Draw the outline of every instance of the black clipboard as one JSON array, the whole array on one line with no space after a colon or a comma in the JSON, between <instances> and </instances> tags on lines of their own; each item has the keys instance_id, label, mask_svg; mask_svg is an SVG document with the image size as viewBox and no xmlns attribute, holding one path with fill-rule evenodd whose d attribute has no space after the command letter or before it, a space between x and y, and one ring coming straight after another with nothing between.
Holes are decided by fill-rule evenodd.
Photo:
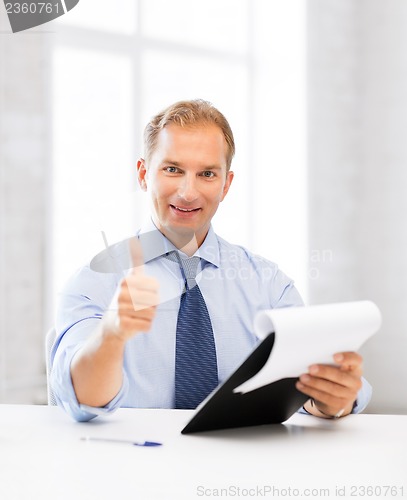
<instances>
[{"instance_id":1,"label":"black clipboard","mask_svg":"<svg viewBox=\"0 0 407 500\"><path fill-rule=\"evenodd\" d=\"M275 334L271 333L262 341L232 375L198 406L194 415L180 433L185 434L221 429L280 423L285 421L297 411L310 398L295 388L298 378L290 378L282 379L247 393L234 393L233 390L259 372L269 358L274 342Z\"/></svg>"}]
</instances>

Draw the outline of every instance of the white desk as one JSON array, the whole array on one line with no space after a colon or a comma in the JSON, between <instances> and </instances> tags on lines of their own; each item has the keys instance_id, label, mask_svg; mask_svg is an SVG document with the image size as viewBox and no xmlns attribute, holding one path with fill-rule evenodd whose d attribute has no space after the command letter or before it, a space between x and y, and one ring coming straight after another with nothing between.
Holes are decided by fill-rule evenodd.
<instances>
[{"instance_id":1,"label":"white desk","mask_svg":"<svg viewBox=\"0 0 407 500\"><path fill-rule=\"evenodd\" d=\"M372 498L407 499L407 416L357 415L333 422L304 415L294 415L286 424L181 436L180 431L192 413L188 411L122 409L108 418L99 418L89 423L75 423L57 407L0 405L0 500L46 500L139 499L169 500L206 498L307 498ZM163 443L162 447L146 448L117 443L82 441L83 436L159 441ZM374 495L352 487L373 487ZM386 490L385 486L394 486L393 490Z\"/></svg>"}]
</instances>

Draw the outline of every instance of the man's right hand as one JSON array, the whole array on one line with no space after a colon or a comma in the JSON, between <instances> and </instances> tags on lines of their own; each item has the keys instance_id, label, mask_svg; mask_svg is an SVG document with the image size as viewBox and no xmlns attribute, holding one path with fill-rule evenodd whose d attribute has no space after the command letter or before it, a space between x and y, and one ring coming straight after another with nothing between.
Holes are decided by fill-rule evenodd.
<instances>
[{"instance_id":1,"label":"man's right hand","mask_svg":"<svg viewBox=\"0 0 407 500\"><path fill-rule=\"evenodd\" d=\"M75 392L79 403L94 407L103 407L117 395L123 382L123 358L126 341L140 332L147 332L151 327L159 299L158 294L158 283L156 279L145 274L141 243L133 237L129 242L133 268L125 278L120 282L110 308L105 314L101 325L74 356L71 363L71 376Z\"/></svg>"},{"instance_id":2,"label":"man's right hand","mask_svg":"<svg viewBox=\"0 0 407 500\"><path fill-rule=\"evenodd\" d=\"M137 334L141 332L146 332L150 330L155 314L156 307L159 302L159 283L155 278L144 273L144 262L141 244L135 236L129 240L130 252L133 266L131 271L120 283L116 292L114 301L116 310L111 317L113 324L109 321L112 326L115 334L125 341Z\"/></svg>"}]
</instances>

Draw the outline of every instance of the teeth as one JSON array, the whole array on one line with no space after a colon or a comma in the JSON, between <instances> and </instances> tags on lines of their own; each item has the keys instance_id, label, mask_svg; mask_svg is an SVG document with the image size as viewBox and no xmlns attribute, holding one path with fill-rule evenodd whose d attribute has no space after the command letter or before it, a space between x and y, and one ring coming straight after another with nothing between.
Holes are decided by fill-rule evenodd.
<instances>
[{"instance_id":1,"label":"teeth","mask_svg":"<svg viewBox=\"0 0 407 500\"><path fill-rule=\"evenodd\" d=\"M196 210L194 209L186 209L178 207L174 207L177 209L185 212L190 212Z\"/></svg>"}]
</instances>

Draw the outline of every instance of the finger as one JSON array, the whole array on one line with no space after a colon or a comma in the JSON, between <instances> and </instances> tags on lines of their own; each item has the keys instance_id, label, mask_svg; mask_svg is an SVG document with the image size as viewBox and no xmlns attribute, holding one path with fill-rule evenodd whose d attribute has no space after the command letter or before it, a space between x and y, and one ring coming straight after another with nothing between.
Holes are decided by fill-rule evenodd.
<instances>
[{"instance_id":1,"label":"finger","mask_svg":"<svg viewBox=\"0 0 407 500\"><path fill-rule=\"evenodd\" d=\"M337 353L333 356L335 362L340 366L342 370L353 371L362 373L363 363L363 359L361 355L355 352L341 352Z\"/></svg>"},{"instance_id":2,"label":"finger","mask_svg":"<svg viewBox=\"0 0 407 500\"><path fill-rule=\"evenodd\" d=\"M143 290L139 290L139 291L132 293L123 294L119 300L119 308L121 308L136 311L149 307L154 307L158 304L159 300L159 295L155 291Z\"/></svg>"},{"instance_id":3,"label":"finger","mask_svg":"<svg viewBox=\"0 0 407 500\"><path fill-rule=\"evenodd\" d=\"M148 332L150 329L152 324L152 320L150 319L139 318L135 319L126 317L120 319L119 329L127 333L131 334L135 332Z\"/></svg>"},{"instance_id":4,"label":"finger","mask_svg":"<svg viewBox=\"0 0 407 500\"><path fill-rule=\"evenodd\" d=\"M155 277L144 274L139 274L141 275L131 273L123 280L121 285L124 291L126 290L126 286L130 290L150 291L154 292L158 292L159 286L159 282Z\"/></svg>"},{"instance_id":5,"label":"finger","mask_svg":"<svg viewBox=\"0 0 407 500\"><path fill-rule=\"evenodd\" d=\"M312 378L330 381L340 385L346 386L350 386L354 384L355 379L360 379L361 375L360 371L355 369L351 371L347 370L343 370L341 366L317 365L313 365L309 368L309 372L308 376Z\"/></svg>"},{"instance_id":6,"label":"finger","mask_svg":"<svg viewBox=\"0 0 407 500\"><path fill-rule=\"evenodd\" d=\"M349 404L349 401L355 399L351 395L343 393L344 394L338 395L337 393L333 394L304 384L299 380L296 384L297 389L305 394L309 397L325 405L339 409Z\"/></svg>"},{"instance_id":7,"label":"finger","mask_svg":"<svg viewBox=\"0 0 407 500\"><path fill-rule=\"evenodd\" d=\"M336 371L345 377L346 382L342 385L319 377L314 377L309 374L302 374L296 385L297 389L318 402L318 406L325 414L334 415L341 409L345 408L347 413L351 412L353 403L357 398L358 392L362 385L360 377L355 377L353 374L340 372L340 368L336 367Z\"/></svg>"},{"instance_id":8,"label":"finger","mask_svg":"<svg viewBox=\"0 0 407 500\"><path fill-rule=\"evenodd\" d=\"M155 307L151 307L141 306L137 311L132 308L129 308L125 305L121 305L119 309L120 317L121 319L126 318L133 320L139 320L137 319L147 320L151 320L154 318L156 309Z\"/></svg>"},{"instance_id":9,"label":"finger","mask_svg":"<svg viewBox=\"0 0 407 500\"><path fill-rule=\"evenodd\" d=\"M356 400L358 391L358 384L349 387L336 384L332 382L321 379L317 379L306 374L303 374L296 384L297 389L317 401L328 407L338 410L344 407L349 406Z\"/></svg>"},{"instance_id":10,"label":"finger","mask_svg":"<svg viewBox=\"0 0 407 500\"><path fill-rule=\"evenodd\" d=\"M299 379L302 384L312 389L331 394L336 397L343 398L352 397L357 394L358 391L361 387L361 382L360 378L354 377L348 374L341 374L345 375L339 382L328 379L313 377L308 374L302 374Z\"/></svg>"},{"instance_id":11,"label":"finger","mask_svg":"<svg viewBox=\"0 0 407 500\"><path fill-rule=\"evenodd\" d=\"M131 261L132 269L131 274L139 275L144 273L144 260L142 247L140 242L137 237L133 237L129 239L129 246Z\"/></svg>"},{"instance_id":12,"label":"finger","mask_svg":"<svg viewBox=\"0 0 407 500\"><path fill-rule=\"evenodd\" d=\"M298 390L302 392L307 395L310 399L314 400L317 409L321 411L324 415L329 416L333 416L341 410L345 409L347 414L351 412L354 399L345 397L341 398L334 395L313 389L309 388L298 382L296 386Z\"/></svg>"},{"instance_id":13,"label":"finger","mask_svg":"<svg viewBox=\"0 0 407 500\"><path fill-rule=\"evenodd\" d=\"M131 274L123 281L122 286L123 293L120 295L120 299L125 303L127 303L136 311L143 308L151 306L156 306L160 303L159 288L158 281L153 277L141 274L137 275Z\"/></svg>"}]
</instances>

